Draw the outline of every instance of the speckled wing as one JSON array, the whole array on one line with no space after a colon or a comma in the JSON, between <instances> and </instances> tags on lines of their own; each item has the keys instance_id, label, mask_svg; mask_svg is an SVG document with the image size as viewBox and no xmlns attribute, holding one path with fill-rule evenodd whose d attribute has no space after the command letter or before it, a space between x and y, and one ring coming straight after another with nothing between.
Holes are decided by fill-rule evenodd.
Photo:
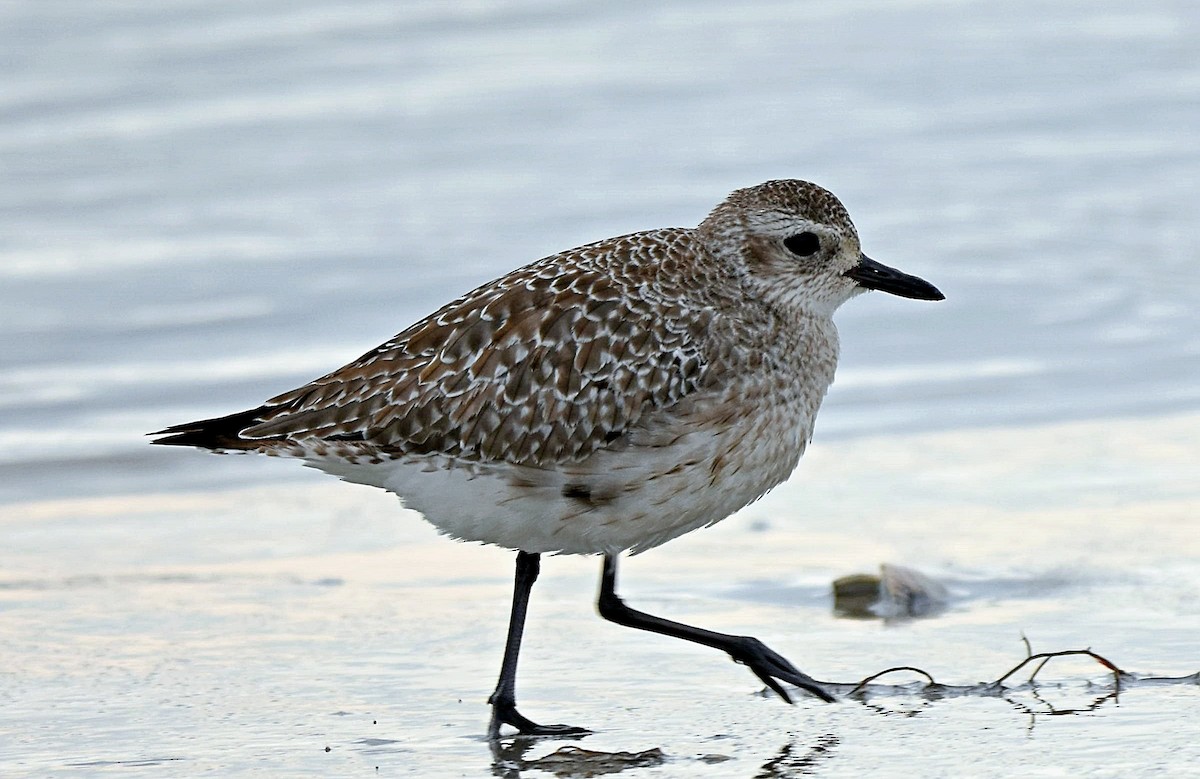
<instances>
[{"instance_id":1,"label":"speckled wing","mask_svg":"<svg viewBox=\"0 0 1200 779\"><path fill-rule=\"evenodd\" d=\"M393 454L439 454L482 462L499 461L535 466L581 461L600 447L615 445L650 410L669 407L702 384L706 363L698 345L712 315L702 306L689 305L678 291L686 263L677 261L682 251L697 251L687 230L635 234L605 241L541 260L467 294L350 364L307 385L269 400L239 437L243 439L314 439L360 443L368 450Z\"/></svg>"}]
</instances>

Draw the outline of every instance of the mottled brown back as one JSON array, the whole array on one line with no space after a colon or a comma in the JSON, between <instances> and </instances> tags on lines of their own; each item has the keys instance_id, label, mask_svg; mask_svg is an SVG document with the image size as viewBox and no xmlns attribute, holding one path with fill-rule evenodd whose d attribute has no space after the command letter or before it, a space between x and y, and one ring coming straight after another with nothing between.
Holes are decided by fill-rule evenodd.
<instances>
[{"instance_id":1,"label":"mottled brown back","mask_svg":"<svg viewBox=\"0 0 1200 779\"><path fill-rule=\"evenodd\" d=\"M466 294L353 362L302 387L276 397L239 420L241 445L227 439L225 448L271 448L274 442L314 439L340 443L366 454L440 454L476 461L499 461L538 466L580 461L602 446L613 446L649 411L670 406L702 384L707 364L698 344L712 317L712 310L684 297L682 290L714 288L716 264L696 263L693 231L677 228L615 238L543 259Z\"/></svg>"}]
</instances>

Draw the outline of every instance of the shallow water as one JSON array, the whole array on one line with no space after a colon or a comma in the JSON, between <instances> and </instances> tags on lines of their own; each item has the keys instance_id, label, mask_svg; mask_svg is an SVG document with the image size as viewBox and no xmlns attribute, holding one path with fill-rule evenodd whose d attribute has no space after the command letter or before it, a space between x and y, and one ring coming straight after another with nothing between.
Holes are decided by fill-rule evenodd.
<instances>
[{"instance_id":1,"label":"shallow water","mask_svg":"<svg viewBox=\"0 0 1200 779\"><path fill-rule=\"evenodd\" d=\"M1195 213L1200 199L1198 11L1185 4L771 3L608 4L211 2L31 3L0 6L0 329L0 775L242 774L545 775L557 742L495 760L480 736L498 660L511 562L506 552L446 543L389 499L282 462L150 449L145 431L250 405L351 359L459 292L536 257L611 234L696 221L730 189L781 175L811 178L835 190L852 211L869 255L934 281L949 297L936 306L867 295L839 312L844 357L809 453L793 481L729 522L628 562L622 584L633 604L720 629L754 632L818 678L849 683L890 665L918 665L948 684L998 678L1026 651L1092 647L1135 674L1182 676L1198 671L1200 350ZM885 704L785 705L753 695L755 679L707 651L617 629L591 616L596 561L548 559L536 595L519 691L531 717L566 717L599 731L576 745L595 751L663 750L662 765L630 768L626 776L862 775L892 765L929 775L1182 773L1198 760L1195 684L1139 685L1077 716L1033 715L1103 695L1103 670L1079 662L1048 667L1064 699L884 695ZM937 618L887 625L834 618L827 590L833 578L887 562L914 565L952 585L952 608Z\"/></svg>"}]
</instances>

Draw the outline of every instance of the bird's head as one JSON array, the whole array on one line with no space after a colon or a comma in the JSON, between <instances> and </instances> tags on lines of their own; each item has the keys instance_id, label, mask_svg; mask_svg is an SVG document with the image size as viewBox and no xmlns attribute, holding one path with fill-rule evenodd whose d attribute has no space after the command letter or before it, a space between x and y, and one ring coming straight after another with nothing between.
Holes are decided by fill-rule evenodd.
<instances>
[{"instance_id":1,"label":"bird's head","mask_svg":"<svg viewBox=\"0 0 1200 779\"><path fill-rule=\"evenodd\" d=\"M810 313L828 315L853 296L872 289L914 299L941 300L945 296L928 282L877 262L862 253L858 234L844 206L832 193L812 183L798 180L778 180L735 191L700 224L699 233L713 253L735 262L748 284L766 299Z\"/></svg>"}]
</instances>

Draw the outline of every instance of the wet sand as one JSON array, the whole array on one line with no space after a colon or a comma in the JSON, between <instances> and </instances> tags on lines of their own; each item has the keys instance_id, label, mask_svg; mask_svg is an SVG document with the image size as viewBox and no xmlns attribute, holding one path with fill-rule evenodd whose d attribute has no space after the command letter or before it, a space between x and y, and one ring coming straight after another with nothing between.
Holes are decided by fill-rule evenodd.
<instances>
[{"instance_id":1,"label":"wet sand","mask_svg":"<svg viewBox=\"0 0 1200 779\"><path fill-rule=\"evenodd\" d=\"M566 746L597 752L664 753L632 761L628 776L864 775L889 765L920 764L922 774L1004 776L1019 762L1022 775L1184 773L1200 758L1196 684L1136 685L1112 699L1105 669L1084 660L1062 659L1043 671L1039 688L932 700L914 687L826 705L803 699L793 708L761 694L752 675L709 650L609 625L592 613L598 560L548 557L536 590L517 692L524 711L534 718L586 725L597 733L577 742L539 742L495 756L484 739L488 696L498 667L511 576L508 552L444 541L388 496L314 475L314 479L226 491L28 503L0 509L7 546L0 556L0 645L5 647L0 763L17 775L127 774L137 765L158 775L366 775L423 776L543 775L553 767L536 762ZM1091 648L1135 674L1180 676L1200 670L1196 651L1200 495L1183 457L1200 431L1200 416L1175 416L1004 430L988 429L817 444L792 481L728 521L626 562L621 589L636 607L716 629L756 635L819 679L848 684L889 666L918 665L949 685L997 679L1024 656L1023 634L1037 651ZM952 607L936 618L889 622L835 618L829 588L832 579L888 561L915 566L949 584ZM588 756L565 755L579 776Z\"/></svg>"}]
</instances>

